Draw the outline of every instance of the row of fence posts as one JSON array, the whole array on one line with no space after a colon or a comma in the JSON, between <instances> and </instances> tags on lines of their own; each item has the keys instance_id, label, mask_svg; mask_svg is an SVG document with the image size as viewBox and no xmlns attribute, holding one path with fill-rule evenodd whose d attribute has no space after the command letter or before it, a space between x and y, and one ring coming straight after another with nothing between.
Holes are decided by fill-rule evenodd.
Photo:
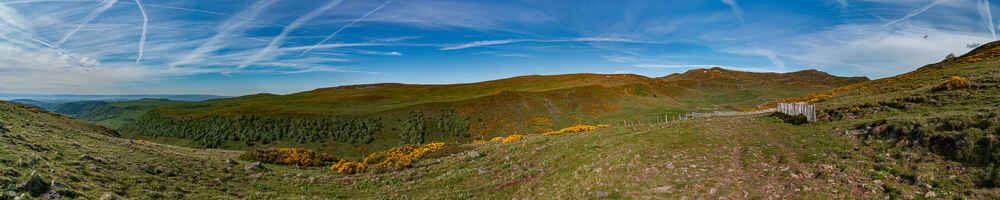
<instances>
[{"instance_id":1,"label":"row of fence posts","mask_svg":"<svg viewBox=\"0 0 1000 200\"><path fill-rule=\"evenodd\" d=\"M675 122L693 119L695 118L695 115L689 113L687 114L664 114L662 119L658 119L652 122L647 122L645 123L641 120L622 120L621 123L623 127L636 127L646 125L650 126L657 125L665 125L670 123Z\"/></svg>"}]
</instances>

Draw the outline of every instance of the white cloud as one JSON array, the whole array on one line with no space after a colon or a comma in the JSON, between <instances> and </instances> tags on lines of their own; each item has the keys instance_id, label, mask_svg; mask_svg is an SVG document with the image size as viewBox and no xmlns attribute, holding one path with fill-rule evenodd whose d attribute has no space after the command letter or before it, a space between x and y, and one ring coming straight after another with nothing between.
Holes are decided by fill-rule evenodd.
<instances>
[{"instance_id":1,"label":"white cloud","mask_svg":"<svg viewBox=\"0 0 1000 200\"><path fill-rule=\"evenodd\" d=\"M740 22L744 22L743 14L743 10L742 9L736 1L737 0L721 0L722 2L730 7L734 15L738 18Z\"/></svg>"}]
</instances>

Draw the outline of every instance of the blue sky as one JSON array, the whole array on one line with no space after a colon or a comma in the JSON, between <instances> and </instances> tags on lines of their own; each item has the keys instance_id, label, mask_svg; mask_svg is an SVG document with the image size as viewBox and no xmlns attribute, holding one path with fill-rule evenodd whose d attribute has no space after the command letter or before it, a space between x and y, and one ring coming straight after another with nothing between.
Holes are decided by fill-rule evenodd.
<instances>
[{"instance_id":1,"label":"blue sky","mask_svg":"<svg viewBox=\"0 0 1000 200\"><path fill-rule=\"evenodd\" d=\"M533 74L596 73L631 73L657 77L692 69L718 66L737 70L777 72L817 69L839 75L878 78L899 74L941 59L949 53L961 54L982 43L996 40L997 24L993 22L993 4L986 0L799 0L777 1L725 0L654 0L642 1L578 0L556 1L528 0L489 1L475 0L160 0L0 0L0 93L147 94L177 94L184 93L238 95L267 92L281 94L347 84L390 82L433 84L473 82Z\"/></svg>"}]
</instances>

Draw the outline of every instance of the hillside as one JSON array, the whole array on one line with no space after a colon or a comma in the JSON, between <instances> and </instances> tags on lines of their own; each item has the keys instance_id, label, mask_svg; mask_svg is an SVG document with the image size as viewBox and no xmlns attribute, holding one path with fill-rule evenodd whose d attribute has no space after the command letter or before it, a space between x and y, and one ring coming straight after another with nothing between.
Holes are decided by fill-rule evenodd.
<instances>
[{"instance_id":1,"label":"hillside","mask_svg":"<svg viewBox=\"0 0 1000 200\"><path fill-rule=\"evenodd\" d=\"M804 94L817 89L826 89L863 80L858 78L841 78L819 72L771 73L763 74L713 69L719 78L701 79L704 72L697 70L661 78L652 78L635 75L576 74L544 76L526 76L476 83L444 85L376 84L333 87L286 95L263 94L161 106L120 129L127 136L174 144L217 148L246 149L264 146L304 146L338 155L359 156L371 151L408 143L422 143L430 141L467 142L512 134L541 133L576 124L612 123L621 120L661 120L666 115L677 115L689 111L749 108L774 99ZM742 87L729 84L749 84Z\"/></svg>"},{"instance_id":2,"label":"hillside","mask_svg":"<svg viewBox=\"0 0 1000 200\"><path fill-rule=\"evenodd\" d=\"M59 104L53 107L51 111L80 119L97 123L115 129L117 129L126 124L135 122L136 120L147 112L159 106L182 103L181 102L162 99L145 98L143 99L128 101L82 101Z\"/></svg>"},{"instance_id":3,"label":"hillside","mask_svg":"<svg viewBox=\"0 0 1000 200\"><path fill-rule=\"evenodd\" d=\"M265 164L260 168L248 161L238 159L239 151L192 149L111 137L100 127L50 113L32 111L14 104L0 102L0 169L0 184L16 186L0 188L0 200L17 196L45 198L60 197L91 199L114 197L133 199L331 199L499 199L676 198L854 198L886 195L884 191L867 189L871 179L862 173L864 166L845 165L843 171L829 169L848 158L818 159L844 153L864 155L867 150L850 150L851 138L823 132L810 133L812 129L784 124L769 118L748 117L685 121L641 127L616 127L583 133L547 136L530 135L525 140L502 144L498 142L459 145L457 151L425 157L409 168L385 173L339 174L326 167L300 167ZM885 184L896 184L897 180L886 180ZM837 177L835 182L827 182L828 177Z\"/></svg>"}]
</instances>

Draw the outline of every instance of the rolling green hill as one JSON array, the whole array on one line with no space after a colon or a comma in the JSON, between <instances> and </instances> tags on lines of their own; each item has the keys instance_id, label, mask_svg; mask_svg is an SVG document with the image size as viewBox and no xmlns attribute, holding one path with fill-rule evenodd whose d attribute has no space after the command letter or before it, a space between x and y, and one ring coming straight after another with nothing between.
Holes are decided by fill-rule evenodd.
<instances>
[{"instance_id":1,"label":"rolling green hill","mask_svg":"<svg viewBox=\"0 0 1000 200\"><path fill-rule=\"evenodd\" d=\"M867 80L863 78L843 78L812 70L792 73L750 73L715 68L656 78L625 74L578 74L543 76L525 76L477 83L441 85L380 84L358 85L326 88L286 95L261 94L232 98L160 106L119 129L127 136L174 144L216 148L243 149L266 146L305 146L314 149L323 149L338 155L361 156L371 151L409 143L422 143L430 141L466 142L513 134L541 133L576 124L614 123L624 119L654 121L663 119L664 115L676 115L690 111L721 110L751 108L768 101Z\"/></svg>"},{"instance_id":2,"label":"rolling green hill","mask_svg":"<svg viewBox=\"0 0 1000 200\"><path fill-rule=\"evenodd\" d=\"M163 99L146 98L137 100L127 101L87 101L71 102L57 105L51 110L54 112L97 123L114 129L118 129L125 124L132 123L148 111L160 106L180 103L182 102Z\"/></svg>"}]
</instances>

